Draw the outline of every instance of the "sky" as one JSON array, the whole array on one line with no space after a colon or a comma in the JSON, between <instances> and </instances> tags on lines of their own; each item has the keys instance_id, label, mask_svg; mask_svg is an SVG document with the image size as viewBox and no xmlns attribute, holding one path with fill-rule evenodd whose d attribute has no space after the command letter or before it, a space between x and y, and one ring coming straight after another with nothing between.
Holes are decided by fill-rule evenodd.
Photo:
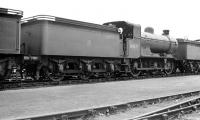
<instances>
[{"instance_id":1,"label":"sky","mask_svg":"<svg viewBox=\"0 0 200 120\"><path fill-rule=\"evenodd\" d=\"M115 21L121 21L121 20L136 24L140 24L143 30L146 27L153 27L156 34L162 34L162 30L166 29L170 29L170 35L176 38L186 38L192 40L200 39L200 0L0 0L0 7L21 10L24 12L24 18L29 17L37 15L51 15L64 18L82 21L99 24L102 24L106 22Z\"/></svg>"}]
</instances>

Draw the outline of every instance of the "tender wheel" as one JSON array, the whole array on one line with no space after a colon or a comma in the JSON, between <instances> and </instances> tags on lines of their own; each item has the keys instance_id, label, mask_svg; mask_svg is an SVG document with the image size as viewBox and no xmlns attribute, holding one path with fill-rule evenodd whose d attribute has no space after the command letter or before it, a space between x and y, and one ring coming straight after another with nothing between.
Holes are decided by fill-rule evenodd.
<instances>
[{"instance_id":1,"label":"tender wheel","mask_svg":"<svg viewBox=\"0 0 200 120\"><path fill-rule=\"evenodd\" d=\"M34 65L24 65L26 64L22 65L20 72L21 72L21 79L24 80L29 80L34 81L36 79L35 76L35 72L33 72L37 70L36 69Z\"/></svg>"},{"instance_id":2,"label":"tender wheel","mask_svg":"<svg viewBox=\"0 0 200 120\"><path fill-rule=\"evenodd\" d=\"M174 70L174 62L172 61L167 61L167 63L166 63L164 72L168 75L172 74Z\"/></svg>"},{"instance_id":3,"label":"tender wheel","mask_svg":"<svg viewBox=\"0 0 200 120\"><path fill-rule=\"evenodd\" d=\"M194 69L194 73L198 73L199 71L199 65L197 63L193 63Z\"/></svg>"},{"instance_id":4,"label":"tender wheel","mask_svg":"<svg viewBox=\"0 0 200 120\"><path fill-rule=\"evenodd\" d=\"M42 66L38 68L36 72L36 78L35 76L36 80L46 80L46 79L48 75L49 74L48 69L46 66Z\"/></svg>"},{"instance_id":5,"label":"tender wheel","mask_svg":"<svg viewBox=\"0 0 200 120\"><path fill-rule=\"evenodd\" d=\"M136 69L137 68L132 68L131 71L132 76L135 77L139 76L141 73L141 71Z\"/></svg>"},{"instance_id":6,"label":"tender wheel","mask_svg":"<svg viewBox=\"0 0 200 120\"><path fill-rule=\"evenodd\" d=\"M55 63L53 64L52 62L49 66L47 72L46 70L49 79L53 81L62 81L64 78L64 74L59 71L59 66Z\"/></svg>"},{"instance_id":7,"label":"tender wheel","mask_svg":"<svg viewBox=\"0 0 200 120\"><path fill-rule=\"evenodd\" d=\"M5 64L0 64L0 80L4 80L6 72L6 69Z\"/></svg>"},{"instance_id":8,"label":"tender wheel","mask_svg":"<svg viewBox=\"0 0 200 120\"><path fill-rule=\"evenodd\" d=\"M55 81L62 81L64 79L64 75L61 73L48 73L48 76L50 80Z\"/></svg>"},{"instance_id":9,"label":"tender wheel","mask_svg":"<svg viewBox=\"0 0 200 120\"><path fill-rule=\"evenodd\" d=\"M198 74L200 71L200 64L198 62L197 66L198 64Z\"/></svg>"},{"instance_id":10,"label":"tender wheel","mask_svg":"<svg viewBox=\"0 0 200 120\"><path fill-rule=\"evenodd\" d=\"M83 74L81 74L80 77L80 79L84 80L88 80L89 78L87 75Z\"/></svg>"},{"instance_id":11,"label":"tender wheel","mask_svg":"<svg viewBox=\"0 0 200 120\"><path fill-rule=\"evenodd\" d=\"M111 73L104 73L104 78L109 79L111 78Z\"/></svg>"}]
</instances>

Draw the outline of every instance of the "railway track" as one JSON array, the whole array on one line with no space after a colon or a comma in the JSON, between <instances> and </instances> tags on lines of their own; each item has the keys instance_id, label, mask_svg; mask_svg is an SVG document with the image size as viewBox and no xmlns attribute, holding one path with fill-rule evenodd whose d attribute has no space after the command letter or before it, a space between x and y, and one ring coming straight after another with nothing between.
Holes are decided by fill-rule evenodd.
<instances>
[{"instance_id":1,"label":"railway track","mask_svg":"<svg viewBox=\"0 0 200 120\"><path fill-rule=\"evenodd\" d=\"M193 91L195 92L191 92L180 94L168 96L157 98L144 100L132 102L121 104L116 105L106 106L95 108L88 109L84 110L80 110L69 112L58 113L54 113L46 115L36 116L32 116L25 118L18 118L18 120L78 120L76 119L88 120L88 119L100 114L109 115L114 114L120 111L126 111L135 108L148 105L157 104L161 103L165 101L178 100L178 99L200 95L200 91ZM157 117L157 116L162 118L164 117L169 118L169 116L173 113L177 113L177 111L180 111L181 115L184 111L184 113L190 109L197 109L200 105L200 98L196 98L196 99L189 100L185 102L180 103L173 106L167 107L163 109L146 114L129 119L127 120L149 120L153 119L154 120L154 118L149 118L152 117Z\"/></svg>"},{"instance_id":2,"label":"railway track","mask_svg":"<svg viewBox=\"0 0 200 120\"><path fill-rule=\"evenodd\" d=\"M162 74L158 75L148 75L144 74L144 75L133 78L129 77L125 77L111 78L102 78L88 79L84 80L76 79L70 79L62 81L50 81L47 79L42 80L38 81L28 80L24 80L10 81L12 82L6 81L0 81L0 92L1 90L16 89L35 88L40 87L59 86L66 85L85 84L92 83L109 82L118 81L135 80L139 80L153 78L173 77L184 76L195 75L199 75L200 73L175 73L177 74L165 75Z\"/></svg>"},{"instance_id":3,"label":"railway track","mask_svg":"<svg viewBox=\"0 0 200 120\"><path fill-rule=\"evenodd\" d=\"M196 97L198 98L194 98L180 103L157 110L140 116L138 116L134 118L128 119L129 120L169 120L177 118L179 118L184 115L187 114L189 114L193 112L194 111L198 110L200 107L200 97Z\"/></svg>"}]
</instances>

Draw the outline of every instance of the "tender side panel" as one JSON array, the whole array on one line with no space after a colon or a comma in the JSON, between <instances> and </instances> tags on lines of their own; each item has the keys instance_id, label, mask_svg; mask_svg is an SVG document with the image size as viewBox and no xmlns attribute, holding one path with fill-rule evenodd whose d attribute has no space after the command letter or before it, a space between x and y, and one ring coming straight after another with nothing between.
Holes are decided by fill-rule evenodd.
<instances>
[{"instance_id":1,"label":"tender side panel","mask_svg":"<svg viewBox=\"0 0 200 120\"><path fill-rule=\"evenodd\" d=\"M19 43L19 34L20 30L19 26L19 22L17 18L11 17L10 18L5 16L1 17L0 18L0 53L13 54L19 54L19 48L20 50Z\"/></svg>"},{"instance_id":2,"label":"tender side panel","mask_svg":"<svg viewBox=\"0 0 200 120\"><path fill-rule=\"evenodd\" d=\"M83 56L104 57L121 57L121 40L118 33L113 31L104 30L88 27L65 23L49 22L44 24L42 34L43 32L42 39L43 44L42 49L42 54L47 55L61 55L68 56L66 55L73 56Z\"/></svg>"},{"instance_id":3,"label":"tender side panel","mask_svg":"<svg viewBox=\"0 0 200 120\"><path fill-rule=\"evenodd\" d=\"M200 53L199 55L200 49L200 43L196 42L188 41L184 42L183 40L183 42L179 42L179 46L177 51L176 54L177 58L180 59L196 60L200 60Z\"/></svg>"},{"instance_id":4,"label":"tender side panel","mask_svg":"<svg viewBox=\"0 0 200 120\"><path fill-rule=\"evenodd\" d=\"M200 44L195 44L187 43L186 46L186 59L195 60L200 60L200 53L199 55L200 51Z\"/></svg>"},{"instance_id":5,"label":"tender side panel","mask_svg":"<svg viewBox=\"0 0 200 120\"><path fill-rule=\"evenodd\" d=\"M28 23L22 24L22 32L20 33L22 33L21 37L22 35L21 48L21 52L27 55L40 55L41 49L41 43L42 39L41 34L42 34L41 31L41 25L43 25L43 24L36 22L34 22L30 24Z\"/></svg>"},{"instance_id":6,"label":"tender side panel","mask_svg":"<svg viewBox=\"0 0 200 120\"><path fill-rule=\"evenodd\" d=\"M186 44L183 42L179 42L178 44L178 48L176 52L176 58L179 60L186 59L187 54L186 53L187 48L186 50Z\"/></svg>"}]
</instances>

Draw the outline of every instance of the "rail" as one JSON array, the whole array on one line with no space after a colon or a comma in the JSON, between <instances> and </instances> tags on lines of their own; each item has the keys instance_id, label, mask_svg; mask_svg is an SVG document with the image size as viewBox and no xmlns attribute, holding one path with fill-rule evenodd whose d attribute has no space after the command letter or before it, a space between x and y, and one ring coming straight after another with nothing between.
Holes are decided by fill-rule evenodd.
<instances>
[{"instance_id":1,"label":"rail","mask_svg":"<svg viewBox=\"0 0 200 120\"><path fill-rule=\"evenodd\" d=\"M180 117L180 116L184 114L191 113L192 111L196 111L199 107L200 109L200 97L196 98L194 98L177 104L170 106L169 106L165 108L154 111L140 116L138 116L134 118L128 119L129 120L156 120L154 119L159 120L166 120L170 118Z\"/></svg>"}]
</instances>

